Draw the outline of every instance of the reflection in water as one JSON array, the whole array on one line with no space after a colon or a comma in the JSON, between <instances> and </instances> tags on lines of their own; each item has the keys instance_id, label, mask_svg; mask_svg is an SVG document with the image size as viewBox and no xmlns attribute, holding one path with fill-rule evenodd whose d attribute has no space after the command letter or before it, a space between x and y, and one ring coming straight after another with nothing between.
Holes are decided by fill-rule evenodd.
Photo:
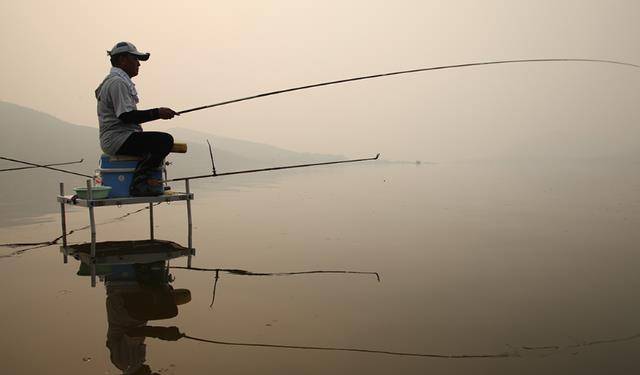
<instances>
[{"instance_id":1,"label":"reflection in water","mask_svg":"<svg viewBox=\"0 0 640 375\"><path fill-rule=\"evenodd\" d=\"M111 362L125 374L155 374L146 363L146 348L145 341L147 337L171 341L176 341L183 336L175 326L168 327L149 325L150 321L174 318L178 315L178 306L188 303L192 298L189 289L174 289L171 285L173 278L169 271L169 265L167 259L166 244L159 242L155 252L147 248L144 254L140 253L137 243L142 241L132 241L130 246L117 249L119 262L112 264L103 262L97 267L97 271L106 288L106 305L108 326L106 346L109 350ZM77 275L88 275L89 266L82 261ZM137 263L128 263L126 259L135 257ZM110 256L114 255L111 249ZM144 241L147 246L149 241Z\"/></svg>"},{"instance_id":2,"label":"reflection in water","mask_svg":"<svg viewBox=\"0 0 640 375\"><path fill-rule=\"evenodd\" d=\"M376 284L372 275L364 279L322 278L297 276L293 279L249 279L221 272L213 314L207 314L214 274L170 269L177 279L172 287L191 289L194 302L177 306L180 314L172 321L148 320L143 326L176 326L190 337L210 340L198 343L185 337L172 343L146 338L147 364L155 372L168 373L255 372L272 373L387 373L393 368L402 373L611 373L637 372L638 325L637 278L639 209L637 167L609 163L554 166L539 162L499 166L488 163L463 163L420 171L403 167L367 169L337 174L340 183L328 184L311 176L294 176L278 186L282 193L257 188L242 194L218 190L200 205L198 244L216 244L215 251L202 251L196 264L202 267L224 267L223 263L252 271L296 271L281 268L283 262L317 267L321 264L360 264L368 270L381 271L385 284ZM5 302L2 306L5 335L16 339L5 340L2 373L43 373L58 366L63 373L121 373L107 358L104 294L97 290L78 291L78 287L88 287L88 280L71 280L60 273L71 271L66 267L48 265L54 247L37 250L19 259L1 258ZM228 344L323 346L441 354L519 353L521 358L443 360L372 353L337 352ZM6 230L1 242L52 240L58 233L36 225ZM104 229L112 236L134 238L140 235L128 221L145 221L133 215L120 225ZM366 196L353 187L355 181L369 185ZM52 318L60 318L43 338L41 333ZM32 300L48 306L46 320ZM167 216L166 228L183 220ZM78 228L87 219L79 212L75 216ZM88 326L98 329L97 336L88 332ZM60 337L67 338L65 347L60 347ZM257 248L256 254L238 251ZM172 337L155 331L155 337ZM207 358L222 355L213 363Z\"/></svg>"},{"instance_id":3,"label":"reflection in water","mask_svg":"<svg viewBox=\"0 0 640 375\"><path fill-rule=\"evenodd\" d=\"M461 359L466 358L502 358L515 356L509 353L483 354L442 354L399 352L368 349L253 343L225 341L205 339L182 334L176 326L169 327L149 326L148 321L175 318L178 314L177 306L191 301L190 291L186 289L175 289L169 284L174 280L169 273L168 263L164 261L117 265L102 270L102 277L105 282L107 293L107 316L108 322L107 343L112 363L125 374L152 374L151 369L146 363L146 350L145 339L149 337L172 341L176 341L182 338L219 345L325 351L341 351L402 356ZM376 272L344 271L308 271L281 273L254 272L234 269L198 269L216 271L216 282L221 271L239 275L260 276L277 276L322 273L332 273L373 274L380 278Z\"/></svg>"},{"instance_id":4,"label":"reflection in water","mask_svg":"<svg viewBox=\"0 0 640 375\"><path fill-rule=\"evenodd\" d=\"M601 339L589 341L586 341L574 344L562 346L558 345L532 346L522 346L521 349L528 351L545 351L550 354L551 354L565 350L574 350L581 349L586 347L598 345L619 343L631 341L635 340L640 339L640 332L629 336L605 339Z\"/></svg>"},{"instance_id":5,"label":"reflection in water","mask_svg":"<svg viewBox=\"0 0 640 375\"><path fill-rule=\"evenodd\" d=\"M187 335L183 335L185 338L201 342L223 345L232 346L257 347L269 348L292 349L323 351L339 351L378 354L382 354L395 356L418 357L457 359L499 358L515 357L519 357L518 353L512 353L476 354L446 354L424 353L398 352L391 351L356 348L324 347L314 346L305 346L291 345L235 342L205 339L194 337Z\"/></svg>"},{"instance_id":6,"label":"reflection in water","mask_svg":"<svg viewBox=\"0 0 640 375\"><path fill-rule=\"evenodd\" d=\"M106 345L110 353L111 362L124 374L156 374L146 362L146 337L169 341L176 341L183 339L216 345L293 350L322 351L335 351L394 356L451 359L495 359L560 354L570 349L575 356L577 350L596 345L602 345L636 340L640 338L640 333L625 337L591 341L573 345L516 346L507 351L491 353L435 353L405 352L352 347L340 347L249 342L243 342L203 338L183 333L175 326L161 326L149 324L150 321L174 318L179 314L178 306L187 303L192 299L189 289L174 289L171 284L175 280L169 272L171 268L185 269L185 267L170 267L167 260L167 253L161 250L167 247L157 246L158 252L149 252L142 258L140 253L135 253L136 263L103 264L96 269L106 288L106 303L108 326ZM309 274L364 274L374 275L380 280L378 273L357 271L330 271L326 270L270 273L249 271L238 269L210 268L194 268L193 271L202 271L215 272L215 284L223 272L234 275L249 276L285 276ZM127 253L132 249L122 248L119 252L119 259L126 259L133 254ZM88 275L88 266L81 262L78 275ZM136 248L134 240L131 247Z\"/></svg>"},{"instance_id":7,"label":"reflection in water","mask_svg":"<svg viewBox=\"0 0 640 375\"><path fill-rule=\"evenodd\" d=\"M220 272L225 273L242 276L290 276L314 274L344 274L367 275L375 275L378 282L382 282L378 272L364 271L338 270L318 270L308 271L286 272L256 272L239 269L217 268L209 268L189 267L173 266L169 268L194 271L215 272L214 279L211 302L209 306L212 309L215 301L218 282L220 278Z\"/></svg>"},{"instance_id":8,"label":"reflection in water","mask_svg":"<svg viewBox=\"0 0 640 375\"><path fill-rule=\"evenodd\" d=\"M250 276L285 276L309 274L352 274L371 275L375 275L379 283L381 280L378 272L368 271L333 270L319 270L307 271L285 272L256 272L239 269L217 268L206 268L173 266L174 269L185 269L197 271L216 272L224 272L235 275Z\"/></svg>"},{"instance_id":9,"label":"reflection in water","mask_svg":"<svg viewBox=\"0 0 640 375\"><path fill-rule=\"evenodd\" d=\"M14 248L27 247L27 248L17 250L8 254L0 255L0 259L18 256L26 252L33 250L51 246L58 244L62 239L64 235L60 235L50 240L35 242L0 243L0 247ZM149 209L149 205L145 207L131 211L121 215L96 224L96 226L117 222L122 220L130 216ZM85 230L90 228L90 225L86 225L69 230L65 236L69 236L79 231ZM152 203L154 207L162 203L163 202Z\"/></svg>"},{"instance_id":10,"label":"reflection in water","mask_svg":"<svg viewBox=\"0 0 640 375\"><path fill-rule=\"evenodd\" d=\"M169 283L171 278L168 272L167 262L161 261L145 264L138 264L118 266L111 274L105 276L105 282L107 294L106 304L108 325L107 342L112 363L126 374L151 374L149 366L145 364L146 358L146 351L145 338L150 337L173 341L177 340L182 336L176 327L161 327L148 325L148 321L175 318L179 312L177 306L189 302L191 298L189 290L185 289L174 289Z\"/></svg>"}]
</instances>

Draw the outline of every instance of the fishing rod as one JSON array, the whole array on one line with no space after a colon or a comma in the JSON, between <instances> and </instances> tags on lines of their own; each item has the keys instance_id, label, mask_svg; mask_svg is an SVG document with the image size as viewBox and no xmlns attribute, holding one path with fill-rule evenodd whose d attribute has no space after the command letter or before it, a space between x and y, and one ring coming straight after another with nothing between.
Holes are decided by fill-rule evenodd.
<instances>
[{"instance_id":1,"label":"fishing rod","mask_svg":"<svg viewBox=\"0 0 640 375\"><path fill-rule=\"evenodd\" d=\"M68 165L82 163L84 159L80 159L79 161L66 162L58 163L46 164L41 167L61 166L64 165ZM22 167L18 167L10 168L0 169L0 172L12 171L28 169L36 168L40 168L37 166L26 166Z\"/></svg>"},{"instance_id":2,"label":"fishing rod","mask_svg":"<svg viewBox=\"0 0 640 375\"><path fill-rule=\"evenodd\" d=\"M216 173L214 169L212 174L184 177L177 178L164 180L163 182L172 182L188 180L207 178L226 176L232 175L252 173L288 169L309 167L316 166L358 162L367 161L377 160L380 154L377 154L375 157L358 159L344 160L328 162L315 163L294 165L274 167L258 169L237 171L221 173Z\"/></svg>"},{"instance_id":3,"label":"fishing rod","mask_svg":"<svg viewBox=\"0 0 640 375\"><path fill-rule=\"evenodd\" d=\"M43 168L56 171L74 175L85 177L93 179L95 177L88 175L74 172L62 169L52 167L47 165L43 165L29 162L15 159L11 158L5 157L0 156L0 159L11 161L28 165L35 167Z\"/></svg>"},{"instance_id":4,"label":"fishing rod","mask_svg":"<svg viewBox=\"0 0 640 375\"><path fill-rule=\"evenodd\" d=\"M595 59L561 58L548 58L544 59L529 59L507 60L491 61L439 66L398 71L357 77L338 80L319 83L267 92L256 95L229 100L213 104L201 106L184 110L177 112L178 114L182 114L225 105L290 92L331 85L339 84L356 81L383 77L397 75L430 71L460 68L477 66L503 64L522 63L551 62L580 62L601 63L621 65L637 68L640 68L640 65L611 60Z\"/></svg>"}]
</instances>

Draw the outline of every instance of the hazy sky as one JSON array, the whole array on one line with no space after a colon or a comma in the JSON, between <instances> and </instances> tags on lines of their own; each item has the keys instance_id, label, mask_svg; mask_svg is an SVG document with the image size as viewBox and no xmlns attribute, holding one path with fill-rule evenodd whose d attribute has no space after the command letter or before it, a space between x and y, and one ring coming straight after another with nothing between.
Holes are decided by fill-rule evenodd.
<instances>
[{"instance_id":1,"label":"hazy sky","mask_svg":"<svg viewBox=\"0 0 640 375\"><path fill-rule=\"evenodd\" d=\"M44 111L69 122L97 126L93 91L108 71L109 63L105 51L123 39L152 54L135 79L141 98L140 108L167 106L176 110L303 84L395 70L498 59L576 57L620 60L640 64L640 2L636 0L382 1L373 0L325 1L294 0L272 1L38 1L3 1L0 7L0 22L3 56L0 60L0 99ZM610 65L553 63L486 67L417 74L330 87L272 97L184 115L180 119L147 125L147 129L186 127L227 136L264 142L300 151L328 152L355 155L380 153L395 159L451 160L525 152L585 155L638 149L640 70Z\"/></svg>"}]
</instances>

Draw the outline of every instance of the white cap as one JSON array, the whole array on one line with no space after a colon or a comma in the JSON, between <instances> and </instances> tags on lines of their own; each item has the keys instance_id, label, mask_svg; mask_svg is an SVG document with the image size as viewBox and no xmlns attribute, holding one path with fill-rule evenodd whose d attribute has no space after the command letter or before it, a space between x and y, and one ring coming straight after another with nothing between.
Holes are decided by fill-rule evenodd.
<instances>
[{"instance_id":1,"label":"white cap","mask_svg":"<svg viewBox=\"0 0 640 375\"><path fill-rule=\"evenodd\" d=\"M107 51L107 55L111 56L123 53L128 53L136 56L138 60L145 61L149 59L151 53L140 53L137 49L132 43L128 42L119 42L109 51Z\"/></svg>"}]
</instances>

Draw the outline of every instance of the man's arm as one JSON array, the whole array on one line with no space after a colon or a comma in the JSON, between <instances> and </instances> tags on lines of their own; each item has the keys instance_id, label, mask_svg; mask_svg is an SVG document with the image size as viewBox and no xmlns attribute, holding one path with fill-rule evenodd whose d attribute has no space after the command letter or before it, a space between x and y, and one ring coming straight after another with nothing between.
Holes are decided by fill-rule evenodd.
<instances>
[{"instance_id":1,"label":"man's arm","mask_svg":"<svg viewBox=\"0 0 640 375\"><path fill-rule=\"evenodd\" d=\"M117 117L125 123L132 123L139 124L159 119L172 119L177 113L171 109L163 107L140 111L136 109L136 104L125 83L120 79L115 79L108 87L108 94L113 105Z\"/></svg>"},{"instance_id":2,"label":"man's arm","mask_svg":"<svg viewBox=\"0 0 640 375\"><path fill-rule=\"evenodd\" d=\"M170 119L179 114L169 108L160 107L162 108L155 108L147 110L134 110L127 112L121 114L118 118L126 123L130 123L141 124L146 122L153 121L159 119Z\"/></svg>"}]
</instances>

